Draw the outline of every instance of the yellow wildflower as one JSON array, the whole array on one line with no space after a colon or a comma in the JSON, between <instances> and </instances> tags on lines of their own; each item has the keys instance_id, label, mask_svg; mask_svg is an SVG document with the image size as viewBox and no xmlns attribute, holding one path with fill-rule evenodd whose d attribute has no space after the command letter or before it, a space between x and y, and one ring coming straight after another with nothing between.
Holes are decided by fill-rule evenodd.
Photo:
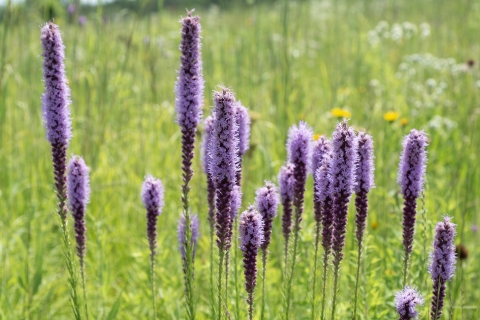
<instances>
[{"instance_id":1,"label":"yellow wildflower","mask_svg":"<svg viewBox=\"0 0 480 320\"><path fill-rule=\"evenodd\" d=\"M347 118L351 117L351 113L348 111L344 109L339 108L335 108L331 110L331 114L333 117L342 118Z\"/></svg>"},{"instance_id":2,"label":"yellow wildflower","mask_svg":"<svg viewBox=\"0 0 480 320\"><path fill-rule=\"evenodd\" d=\"M398 119L399 115L399 113L398 112L390 111L388 112L386 112L383 116L386 121L391 122L392 122Z\"/></svg>"},{"instance_id":3,"label":"yellow wildflower","mask_svg":"<svg viewBox=\"0 0 480 320\"><path fill-rule=\"evenodd\" d=\"M314 134L313 136L313 140L316 141L321 137L321 134Z\"/></svg>"},{"instance_id":4,"label":"yellow wildflower","mask_svg":"<svg viewBox=\"0 0 480 320\"><path fill-rule=\"evenodd\" d=\"M408 120L406 118L402 118L400 121L400 122L402 126L406 126L408 124Z\"/></svg>"},{"instance_id":5,"label":"yellow wildflower","mask_svg":"<svg viewBox=\"0 0 480 320\"><path fill-rule=\"evenodd\" d=\"M377 221L373 221L371 226L373 230L376 230L378 228L379 224Z\"/></svg>"}]
</instances>

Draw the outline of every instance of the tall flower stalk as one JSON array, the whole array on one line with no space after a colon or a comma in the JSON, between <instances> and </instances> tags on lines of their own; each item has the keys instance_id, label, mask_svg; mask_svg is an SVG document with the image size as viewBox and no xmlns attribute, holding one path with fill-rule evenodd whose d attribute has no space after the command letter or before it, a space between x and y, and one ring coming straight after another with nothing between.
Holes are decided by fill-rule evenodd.
<instances>
[{"instance_id":1,"label":"tall flower stalk","mask_svg":"<svg viewBox=\"0 0 480 320\"><path fill-rule=\"evenodd\" d=\"M293 205L295 209L295 213L293 221L293 249L290 263L286 268L287 273L285 287L285 318L289 320L292 293L292 289L298 244L298 237L301 226L302 216L304 209L304 197L308 170L310 169L311 140L313 136L313 130L304 122L300 122L298 126L294 125L290 129L287 143L288 161L294 164L293 173L294 184L293 185Z\"/></svg>"},{"instance_id":2,"label":"tall flower stalk","mask_svg":"<svg viewBox=\"0 0 480 320\"><path fill-rule=\"evenodd\" d=\"M430 256L431 263L429 267L429 271L431 275L433 283L432 298L431 311L430 315L432 320L437 320L441 318L444 301L446 294L446 284L453 276L455 271L456 255L454 241L456 233L456 225L451 222L449 217L445 217L443 222L439 222L435 229L435 237L433 245L433 251Z\"/></svg>"},{"instance_id":3,"label":"tall flower stalk","mask_svg":"<svg viewBox=\"0 0 480 320\"><path fill-rule=\"evenodd\" d=\"M316 313L315 309L316 305L316 279L318 255L318 249L320 240L320 236L322 217L322 202L320 199L324 196L320 194L320 187L322 176L315 173L319 170L324 163L324 157L328 157L331 152L331 141L322 136L314 142L312 150L311 171L313 175L314 185L314 208L315 230L315 242L314 265L313 271L312 292L312 319L315 319Z\"/></svg>"},{"instance_id":4,"label":"tall flower stalk","mask_svg":"<svg viewBox=\"0 0 480 320\"><path fill-rule=\"evenodd\" d=\"M211 306L211 313L213 318L215 318L215 302L213 301L214 291L213 287L214 271L214 246L215 224L215 188L210 170L210 161L209 150L212 138L213 128L215 119L213 115L209 115L204 122L204 133L202 143L202 160L203 170L206 176L207 184L208 219L210 230L210 284L212 285L211 294L212 299Z\"/></svg>"},{"instance_id":5,"label":"tall flower stalk","mask_svg":"<svg viewBox=\"0 0 480 320\"><path fill-rule=\"evenodd\" d=\"M264 240L264 226L262 218L254 206L250 206L240 217L239 233L241 241L241 249L243 253L243 257L245 281L245 287L248 295L247 298L249 320L253 319L254 291L256 286L257 272L257 267L256 260L259 248L262 244Z\"/></svg>"},{"instance_id":6,"label":"tall flower stalk","mask_svg":"<svg viewBox=\"0 0 480 320\"><path fill-rule=\"evenodd\" d=\"M332 249L333 225L334 220L333 203L333 193L331 173L331 169L333 158L332 150L331 150L323 155L323 160L321 166L316 171L315 175L318 182L318 187L316 196L321 205L322 227L322 246L324 250L323 263L322 296L321 319L324 319L325 311L327 277L329 261L329 257ZM331 145L331 142L327 143Z\"/></svg>"},{"instance_id":7,"label":"tall flower stalk","mask_svg":"<svg viewBox=\"0 0 480 320\"><path fill-rule=\"evenodd\" d=\"M288 261L288 255L290 239L292 228L293 217L292 216L293 211L292 208L293 195L294 183L295 181L293 175L294 167L294 163L288 163L280 169L278 177L279 188L282 206L283 207L282 222L282 233L285 239L284 252L284 265L286 269Z\"/></svg>"},{"instance_id":8,"label":"tall flower stalk","mask_svg":"<svg viewBox=\"0 0 480 320\"><path fill-rule=\"evenodd\" d=\"M425 148L428 144L425 132L412 129L409 134L403 139L403 151L400 160L398 182L401 187L401 191L404 199L403 218L403 234L404 256L403 285L406 286L408 274L409 259L413 249L413 241L416 218L416 202L424 188L424 184L427 160Z\"/></svg>"},{"instance_id":9,"label":"tall flower stalk","mask_svg":"<svg viewBox=\"0 0 480 320\"><path fill-rule=\"evenodd\" d=\"M82 158L77 156L73 156L68 165L67 172L67 186L69 205L74 221L75 238L77 244L76 248L79 259L81 275L83 294L86 318L89 318L87 299L85 275L85 265L84 261L86 250L86 229L85 216L86 206L89 201L90 189L88 168Z\"/></svg>"},{"instance_id":10,"label":"tall flower stalk","mask_svg":"<svg viewBox=\"0 0 480 320\"><path fill-rule=\"evenodd\" d=\"M333 253L333 270L334 274L332 308L331 319L335 319L336 303L338 288L340 264L344 257L343 248L345 244L345 239L348 211L348 205L351 196L354 183L355 170L355 166L357 155L357 140L353 128L348 126L347 121L345 120L338 124L333 134L333 158L330 175L331 175L334 200L333 205L334 218L333 231L333 241L332 245Z\"/></svg>"},{"instance_id":11,"label":"tall flower stalk","mask_svg":"<svg viewBox=\"0 0 480 320\"><path fill-rule=\"evenodd\" d=\"M192 16L192 11L188 11L187 16L181 20L182 24L181 30L182 38L180 46L181 56L181 65L175 88L176 94L176 100L177 122L181 128L182 140L182 177L183 181L182 192L183 213L187 225L191 225L191 217L189 205L189 200L190 182L193 176L192 162L194 153L195 138L198 124L202 115L202 109L204 81L202 74L202 63L200 51L200 34L201 30L200 19L198 16ZM185 282L187 306L187 313L188 319L195 319L196 316L194 294L193 290L194 268L192 257L192 253L193 249L191 243L192 236L190 228L187 228L185 233L186 253L187 253Z\"/></svg>"},{"instance_id":12,"label":"tall flower stalk","mask_svg":"<svg viewBox=\"0 0 480 320\"><path fill-rule=\"evenodd\" d=\"M65 48L60 33L59 27L50 21L41 29L41 42L43 51L42 55L43 59L43 74L45 90L42 96L42 109L43 119L46 130L46 136L51 146L55 186L58 203L57 212L59 216L67 270L69 275L68 281L69 283L71 304L75 319L81 319L81 315L79 299L77 292L77 278L73 258L67 224L67 213L66 166L67 168L66 155L68 146L72 136L70 112L70 90L65 73L65 67L64 62L65 54L64 52Z\"/></svg>"},{"instance_id":13,"label":"tall flower stalk","mask_svg":"<svg viewBox=\"0 0 480 320\"><path fill-rule=\"evenodd\" d=\"M185 240L186 238L185 234L187 229L185 216L182 215L178 223L178 228L177 230L179 246L179 251L180 251L183 263L184 273L186 272L185 268L186 268L187 257L186 256L186 244ZM192 215L191 218L190 230L192 237L191 236L192 255L191 260L194 261L199 235L199 220L197 215Z\"/></svg>"},{"instance_id":14,"label":"tall flower stalk","mask_svg":"<svg viewBox=\"0 0 480 320\"><path fill-rule=\"evenodd\" d=\"M424 300L420 293L415 289L408 286L407 285L404 289L398 292L395 298L395 304L397 312L399 315L399 320L416 320L419 314L415 307L418 305L422 305L424 302Z\"/></svg>"},{"instance_id":15,"label":"tall flower stalk","mask_svg":"<svg viewBox=\"0 0 480 320\"><path fill-rule=\"evenodd\" d=\"M147 230L147 236L149 244L150 254L150 280L152 295L152 303L155 320L157 316L156 309L155 286L155 259L157 243L157 219L161 212L164 205L164 188L161 180L149 175L145 179L142 185L141 195L142 201L146 210Z\"/></svg>"},{"instance_id":16,"label":"tall flower stalk","mask_svg":"<svg viewBox=\"0 0 480 320\"><path fill-rule=\"evenodd\" d=\"M236 200L233 198L239 195L235 193L237 168L238 163L237 159L238 155L237 153L238 141L236 133L237 129L235 105L235 101L233 93L226 88L222 88L222 91L214 93L214 113L216 119L213 126L212 139L209 149L210 171L215 189L215 204L217 244L219 251L218 298L218 312L217 316L219 320L223 317L224 297L227 293L222 291L222 285L225 254L231 248L232 228L232 203Z\"/></svg>"},{"instance_id":17,"label":"tall flower stalk","mask_svg":"<svg viewBox=\"0 0 480 320\"><path fill-rule=\"evenodd\" d=\"M238 163L237 168L236 182L237 186L235 191L237 200L232 213L234 226L233 229L238 231L238 219L236 218L238 211L241 207L242 203L242 196L241 187L243 163L243 157L250 147L250 130L251 120L247 108L242 105L239 100L236 104L236 114L238 151L237 159ZM237 268L235 264L234 269L234 279L236 298L236 317L239 318L239 305L240 303L238 285L238 277ZM235 237L234 257L235 261L238 261L238 237ZM226 268L228 271L229 265L229 253L227 250L226 263ZM226 290L228 290L228 276L229 272L226 272Z\"/></svg>"},{"instance_id":18,"label":"tall flower stalk","mask_svg":"<svg viewBox=\"0 0 480 320\"><path fill-rule=\"evenodd\" d=\"M256 191L256 203L258 211L262 217L264 228L264 240L261 246L262 254L262 292L261 315L261 319L264 319L265 303L265 298L266 294L265 289L266 267L268 248L271 238L273 224L273 220L277 215L277 209L280 201L276 186L272 182L266 181L264 187L260 188Z\"/></svg>"},{"instance_id":19,"label":"tall flower stalk","mask_svg":"<svg viewBox=\"0 0 480 320\"><path fill-rule=\"evenodd\" d=\"M374 187L374 165L373 144L373 140L371 136L363 132L360 132L357 138L358 144L356 169L354 191L356 196L355 203L357 213L355 218L356 228L356 237L358 245L357 267L355 285L355 292L353 314L353 320L356 319L359 279L363 245L363 237L366 226L366 222L368 211L368 198L367 196L371 188Z\"/></svg>"}]
</instances>

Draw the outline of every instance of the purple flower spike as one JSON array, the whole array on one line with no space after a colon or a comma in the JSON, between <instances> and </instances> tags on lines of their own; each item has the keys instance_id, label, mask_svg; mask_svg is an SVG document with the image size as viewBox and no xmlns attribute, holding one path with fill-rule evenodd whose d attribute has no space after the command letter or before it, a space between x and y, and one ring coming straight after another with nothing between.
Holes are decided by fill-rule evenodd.
<instances>
[{"instance_id":1,"label":"purple flower spike","mask_svg":"<svg viewBox=\"0 0 480 320\"><path fill-rule=\"evenodd\" d=\"M271 237L273 220L277 215L277 209L280 201L276 186L270 181L266 181L264 187L260 188L256 191L256 202L258 210L262 217L264 225L264 241L261 247L263 251L266 251L270 242Z\"/></svg>"},{"instance_id":2,"label":"purple flower spike","mask_svg":"<svg viewBox=\"0 0 480 320\"><path fill-rule=\"evenodd\" d=\"M237 152L238 142L236 134L237 130L236 120L235 101L233 93L224 87L221 92L214 92L214 112L216 121L214 122L212 140L209 150L210 162L210 172L215 188L215 206L216 212L217 244L220 250L228 250L231 245L232 230L231 207L234 195L234 186L236 185L237 159Z\"/></svg>"},{"instance_id":3,"label":"purple flower spike","mask_svg":"<svg viewBox=\"0 0 480 320\"><path fill-rule=\"evenodd\" d=\"M234 221L238 213L238 211L241 207L242 203L242 194L240 186L236 185L235 185L233 189L232 196L232 200L230 213L230 217L231 221Z\"/></svg>"},{"instance_id":4,"label":"purple flower spike","mask_svg":"<svg viewBox=\"0 0 480 320\"><path fill-rule=\"evenodd\" d=\"M238 143L237 152L237 159L238 163L236 179L236 183L239 187L241 185L242 175L242 168L243 156L249 148L250 134L250 126L251 122L250 117L247 108L245 108L240 102L236 102L236 112L237 134Z\"/></svg>"},{"instance_id":5,"label":"purple flower spike","mask_svg":"<svg viewBox=\"0 0 480 320\"><path fill-rule=\"evenodd\" d=\"M321 201L318 196L324 196L319 193L319 185L328 181L321 181L317 175L317 171L324 163L324 158L327 154L331 154L331 141L327 139L322 135L318 140L314 142L313 147L311 163L311 171L313 175L314 181L314 217L317 222L319 222L322 220L321 207Z\"/></svg>"},{"instance_id":6,"label":"purple flower spike","mask_svg":"<svg viewBox=\"0 0 480 320\"><path fill-rule=\"evenodd\" d=\"M346 119L338 124L333 134L333 158L330 175L331 175L334 200L334 213L333 246L334 264L338 266L343 258L343 254L342 250L345 243L345 237L347 221L348 205L353 189L355 173L355 165L357 157L357 139L353 127L348 127Z\"/></svg>"},{"instance_id":7,"label":"purple flower spike","mask_svg":"<svg viewBox=\"0 0 480 320\"><path fill-rule=\"evenodd\" d=\"M288 161L294 164L293 176L295 181L294 186L293 199L293 203L296 208L296 225L299 230L300 226L300 223L302 219L304 196L308 170L310 169L311 147L311 142L313 135L312 129L304 122L300 122L298 126L294 125L289 129L289 135L287 143Z\"/></svg>"},{"instance_id":8,"label":"purple flower spike","mask_svg":"<svg viewBox=\"0 0 480 320\"><path fill-rule=\"evenodd\" d=\"M175 89L176 93L176 99L177 121L182 129L182 133L195 133L197 127L201 117L202 113L201 107L203 102L203 96L204 82L202 74L202 63L200 49L200 36L201 28L199 16L192 16L192 12L188 12L188 16L182 19L182 29L181 27L182 38L180 46L181 54L181 65Z\"/></svg>"},{"instance_id":9,"label":"purple flower spike","mask_svg":"<svg viewBox=\"0 0 480 320\"><path fill-rule=\"evenodd\" d=\"M334 218L333 205L333 200L334 202L332 183L330 173L333 155L330 153L325 154L322 166L318 168L315 175L318 182L318 188L316 196L321 205L322 239L322 245L324 248L326 260L328 256L331 250L332 242L332 230Z\"/></svg>"},{"instance_id":10,"label":"purple flower spike","mask_svg":"<svg viewBox=\"0 0 480 320\"><path fill-rule=\"evenodd\" d=\"M416 310L416 305L423 305L424 300L420 293L416 289L406 286L405 288L397 293L395 297L395 303L397 312L399 315L399 320L412 320L417 319L419 314Z\"/></svg>"},{"instance_id":11,"label":"purple flower spike","mask_svg":"<svg viewBox=\"0 0 480 320\"><path fill-rule=\"evenodd\" d=\"M425 179L426 165L427 161L425 147L428 146L427 139L425 132L412 129L409 135L406 136L403 141L403 151L400 160L398 183L400 184L402 193L405 198L418 198L423 190Z\"/></svg>"},{"instance_id":12,"label":"purple flower spike","mask_svg":"<svg viewBox=\"0 0 480 320\"><path fill-rule=\"evenodd\" d=\"M248 113L248 109L241 104L241 102L237 102L236 107L236 119L238 127L239 149L240 155L244 155L250 147L250 129L251 121L250 117Z\"/></svg>"},{"instance_id":13,"label":"purple flower spike","mask_svg":"<svg viewBox=\"0 0 480 320\"><path fill-rule=\"evenodd\" d=\"M285 243L288 244L290 235L292 230L292 209L293 193L294 185L295 181L293 176L294 172L294 166L292 163L288 163L282 167L279 173L278 178L279 188L281 200L283 208L282 225L282 232L285 238Z\"/></svg>"},{"instance_id":14,"label":"purple flower spike","mask_svg":"<svg viewBox=\"0 0 480 320\"><path fill-rule=\"evenodd\" d=\"M70 112L69 106L71 102L70 99L70 90L65 72L64 60L65 56L64 51L65 48L61 38L59 27L49 21L42 29L41 34L41 40L43 51L42 55L44 59L43 66L43 74L45 86L45 91L42 96L43 114L43 118L47 133L47 140L53 145L58 145L67 146L72 136Z\"/></svg>"},{"instance_id":15,"label":"purple flower spike","mask_svg":"<svg viewBox=\"0 0 480 320\"><path fill-rule=\"evenodd\" d=\"M367 195L371 188L374 187L374 166L373 143L372 137L364 132L360 132L357 139L358 143L358 156L356 166L355 182L354 189L356 196L355 202L357 214L355 219L356 225L356 235L359 246L361 248L365 228L368 211L368 199Z\"/></svg>"},{"instance_id":16,"label":"purple flower spike","mask_svg":"<svg viewBox=\"0 0 480 320\"><path fill-rule=\"evenodd\" d=\"M355 166L357 155L357 140L353 127L348 127L347 121L345 120L338 124L333 134L333 158L330 173L332 181L333 196L334 200L333 205L334 218L333 229L333 241L332 245L334 272L334 294L332 304L332 313L331 318L335 320L336 301L340 264L343 259L344 254L342 250L345 244L345 239L348 211L348 205L353 189L355 170Z\"/></svg>"},{"instance_id":17,"label":"purple flower spike","mask_svg":"<svg viewBox=\"0 0 480 320\"><path fill-rule=\"evenodd\" d=\"M431 312L431 318L434 320L440 319L446 293L446 282L452 278L455 271L456 255L454 241L456 233L456 225L451 222L449 217L445 217L443 222L438 223L435 229L435 237L433 245L434 249L430 256L431 263L429 267L429 271L431 275L433 283L433 292Z\"/></svg>"},{"instance_id":18,"label":"purple flower spike","mask_svg":"<svg viewBox=\"0 0 480 320\"><path fill-rule=\"evenodd\" d=\"M161 211L164 205L164 188L161 180L157 179L152 176L148 175L145 179L142 186L141 196L142 200L147 212L146 216L147 218L147 235L152 258L156 253L156 239L157 235L156 228L157 217L161 214Z\"/></svg>"},{"instance_id":19,"label":"purple flower spike","mask_svg":"<svg viewBox=\"0 0 480 320\"><path fill-rule=\"evenodd\" d=\"M409 258L413 249L413 244L414 230L416 219L416 200L420 195L423 190L427 159L425 148L428 144L425 132L412 129L409 134L403 139L403 151L400 160L398 181L400 185L404 200L403 217L403 244L405 249L404 266L404 284L406 284L408 269L408 264Z\"/></svg>"},{"instance_id":20,"label":"purple flower spike","mask_svg":"<svg viewBox=\"0 0 480 320\"><path fill-rule=\"evenodd\" d=\"M208 220L212 229L214 228L215 222L215 189L210 171L210 162L209 149L211 144L213 132L213 128L215 119L213 115L207 117L204 122L204 132L202 144L202 158L203 170L207 177L207 189L208 211Z\"/></svg>"},{"instance_id":21,"label":"purple flower spike","mask_svg":"<svg viewBox=\"0 0 480 320\"><path fill-rule=\"evenodd\" d=\"M186 240L186 222L185 217L186 216L182 215L179 221L178 226L178 235L179 249L181 253L183 263L185 269L186 261L186 252L185 248ZM192 215L190 223L191 237L192 250L192 261L194 260L199 236L199 220L197 215ZM186 272L185 270L184 268L184 272Z\"/></svg>"},{"instance_id":22,"label":"purple flower spike","mask_svg":"<svg viewBox=\"0 0 480 320\"><path fill-rule=\"evenodd\" d=\"M77 245L77 254L80 259L82 267L83 269L83 259L85 255L86 247L86 237L85 214L86 206L89 201L90 191L88 168L82 158L78 156L73 156L68 165L67 173L67 186L69 205L74 221L75 236Z\"/></svg>"},{"instance_id":23,"label":"purple flower spike","mask_svg":"<svg viewBox=\"0 0 480 320\"><path fill-rule=\"evenodd\" d=\"M240 236L241 244L240 248L243 252L244 271L245 279L245 287L248 294L247 301L249 305L249 318L252 319L253 315L253 294L256 286L257 270L256 260L259 248L262 244L264 240L264 227L262 217L256 210L254 206L250 206L247 211L243 212L240 218L239 232Z\"/></svg>"}]
</instances>

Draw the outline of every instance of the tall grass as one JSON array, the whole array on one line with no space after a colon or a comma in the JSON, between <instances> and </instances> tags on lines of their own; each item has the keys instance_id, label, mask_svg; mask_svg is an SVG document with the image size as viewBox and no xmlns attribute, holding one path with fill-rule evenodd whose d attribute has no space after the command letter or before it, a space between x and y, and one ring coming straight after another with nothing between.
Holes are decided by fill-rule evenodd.
<instances>
[{"instance_id":1,"label":"tall grass","mask_svg":"<svg viewBox=\"0 0 480 320\"><path fill-rule=\"evenodd\" d=\"M350 124L373 135L376 148L376 188L371 191L357 309L361 319L394 319L393 297L402 285L401 200L396 180L402 136L412 128L425 129L430 139L427 187L422 205L426 219L415 235L409 278L427 298L430 286L422 243L431 248L434 223L448 213L459 226L458 239L471 251L453 279L451 304L447 300L445 310L452 310L452 318L480 319L479 264L480 237L471 227L480 224L480 178L478 174L480 81L477 61L473 69L455 74L443 69L408 62L415 74L399 70L407 55L429 53L438 58L454 58L459 65L471 58L479 60L480 7L472 0L430 2L426 0L412 2L343 0L339 1L287 2L287 13L280 4L224 11L219 6L195 11L202 17L206 115L212 103L209 95L218 83L232 87L243 104L253 111L252 148L244 158L244 204L254 203L254 191L267 179L274 180L285 158L284 143L289 125L305 119L317 133L330 135L337 121L328 114L334 106L352 111ZM88 217L88 300L90 314L105 319L147 318L151 313L148 254L138 188L147 172L162 177L166 189L164 210L158 232L159 255L154 275L162 287L157 289L157 312L160 319L185 319L182 264L177 249L175 229L182 208L177 191L181 184L179 131L175 119L173 87L178 66L179 18L184 12L167 10L143 20L128 12L109 13L109 23L90 17L86 26L68 25L66 18L57 17L66 47L66 66L72 92L73 138L69 152L84 155L91 168L92 197ZM63 249L58 240L58 226L52 215L54 200L51 185L50 153L41 122L40 96L42 91L39 35L42 19L34 13L12 5L9 27L0 27L0 39L6 39L0 101L0 213L0 319L36 318L65 319L71 317L63 264ZM201 218L201 232L196 257L197 319L212 319L210 285L210 239L208 231L205 176L197 173L191 181L190 209ZM311 299L309 295L314 235L311 181L309 177L303 226L299 234L291 310L297 320L310 317ZM284 245L280 219L275 220L273 230L265 292L265 319L280 319L282 306L281 283ZM355 211L351 206L337 308L338 318L350 316L357 253L353 224ZM432 34L422 39L420 31L410 38L397 41L384 37L376 45L370 44L368 33L382 20L392 23L429 23ZM391 109L408 119L408 125L384 122L382 115ZM432 95L442 81L446 84L439 96ZM194 158L194 171L201 172L200 158ZM422 320L428 315L428 302L421 308ZM231 256L231 265L239 265L241 256ZM238 308L239 318L246 319L246 308ZM235 295L230 292L228 306L235 306ZM436 86L426 85L429 78L436 80Z\"/></svg>"}]
</instances>

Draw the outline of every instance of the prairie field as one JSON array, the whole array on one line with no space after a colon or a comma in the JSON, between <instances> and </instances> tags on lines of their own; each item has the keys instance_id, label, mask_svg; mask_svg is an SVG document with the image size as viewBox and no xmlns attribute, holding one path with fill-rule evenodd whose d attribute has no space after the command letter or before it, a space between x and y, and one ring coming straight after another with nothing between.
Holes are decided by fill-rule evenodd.
<instances>
[{"instance_id":1,"label":"prairie field","mask_svg":"<svg viewBox=\"0 0 480 320\"><path fill-rule=\"evenodd\" d=\"M429 140L425 190L419 201L409 282L426 297L419 319L429 319L432 283L428 269L435 225L447 214L457 226L456 244L468 249L467 257L458 257L455 275L448 283L443 319L480 319L480 159L480 2L472 0L438 1L348 0L284 1L245 5L196 7L195 13L201 17L203 73L205 80L204 118L212 112L212 92L224 84L250 111L252 121L251 146L243 160L243 210L255 201L255 192L267 179L276 183L279 170L286 160L285 146L289 127L303 120L312 126L315 134L330 136L343 115L356 130L364 130L373 136L375 151L375 187L369 194L369 208L359 286L358 319L398 319L394 303L395 293L402 289L403 252L402 239L402 197L397 179L403 137L413 128L425 131ZM70 22L66 12L53 20L60 26L65 47L66 73L71 87L73 135L67 155L82 155L90 169L91 199L86 212L87 236L86 272L88 306L91 319L152 319L149 254L145 212L140 196L142 182L147 173L162 179L165 189L165 206L158 220L158 245L155 270L158 319L186 319L182 264L177 241L177 224L182 211L181 192L181 132L176 120L174 87L180 65L180 17L187 15L183 8L170 7L146 15L126 10L106 12L101 7L88 13L85 25ZM56 208L50 145L45 137L40 99L43 90L40 30L46 21L38 11L15 3L2 11L0 35L0 319L73 319L64 255ZM200 235L195 260L195 288L197 319L211 319L217 284L210 281L211 248L205 175L202 171L200 142L203 131L202 124L197 135L191 187L191 211L200 217ZM320 266L317 271L317 301L312 301L311 289L314 247L313 178L309 175L293 286L292 319L319 319L311 310L320 304ZM284 239L281 230L282 206L274 223L266 276L265 319L283 318L282 275ZM344 261L341 265L337 312L338 319L351 318L357 259L354 195L349 210ZM241 254L237 244L232 247L227 307L231 319L247 319L247 310ZM261 286L257 284L254 319L260 319ZM333 290L330 278L327 288L327 311ZM69 215L70 239L75 239ZM214 270L218 267L214 250Z\"/></svg>"}]
</instances>

